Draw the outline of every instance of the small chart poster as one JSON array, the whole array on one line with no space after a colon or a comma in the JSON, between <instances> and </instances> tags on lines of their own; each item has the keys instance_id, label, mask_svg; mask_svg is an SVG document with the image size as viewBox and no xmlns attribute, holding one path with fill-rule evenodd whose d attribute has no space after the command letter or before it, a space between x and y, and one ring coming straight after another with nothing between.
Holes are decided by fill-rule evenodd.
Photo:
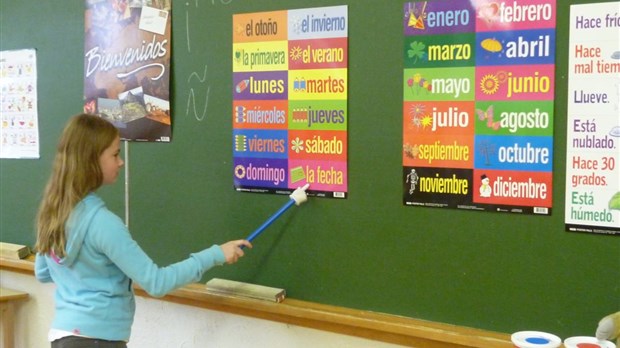
<instances>
[{"instance_id":1,"label":"small chart poster","mask_svg":"<svg viewBox=\"0 0 620 348\"><path fill-rule=\"evenodd\" d=\"M239 14L233 15L233 49L232 56L233 78L232 133L234 186L237 191L283 194L289 194L296 188L309 184L308 194L319 197L347 198L347 113L348 13L347 5L314 8Z\"/></svg>"},{"instance_id":2,"label":"small chart poster","mask_svg":"<svg viewBox=\"0 0 620 348\"><path fill-rule=\"evenodd\" d=\"M0 116L1 120L0 137L0 158L14 158L18 159L29 158L39 158L39 136L37 102L37 78L36 51L32 48L22 50L12 50L0 51Z\"/></svg>"},{"instance_id":3,"label":"small chart poster","mask_svg":"<svg viewBox=\"0 0 620 348\"><path fill-rule=\"evenodd\" d=\"M404 43L402 180L404 205L527 214L550 215L552 210L552 185L556 0L475 1L455 0L451 1L422 1L405 3L403 10Z\"/></svg>"},{"instance_id":4,"label":"small chart poster","mask_svg":"<svg viewBox=\"0 0 620 348\"><path fill-rule=\"evenodd\" d=\"M570 24L568 78L566 177L565 223L566 231L620 235L620 1L582 5L571 5L570 10Z\"/></svg>"},{"instance_id":5,"label":"small chart poster","mask_svg":"<svg viewBox=\"0 0 620 348\"><path fill-rule=\"evenodd\" d=\"M152 6L143 6L144 1L125 1L85 0L84 103L84 112L96 114L110 121L119 129L121 139L130 141L171 142L171 123L169 82L172 45L171 40L171 0L152 1Z\"/></svg>"}]
</instances>

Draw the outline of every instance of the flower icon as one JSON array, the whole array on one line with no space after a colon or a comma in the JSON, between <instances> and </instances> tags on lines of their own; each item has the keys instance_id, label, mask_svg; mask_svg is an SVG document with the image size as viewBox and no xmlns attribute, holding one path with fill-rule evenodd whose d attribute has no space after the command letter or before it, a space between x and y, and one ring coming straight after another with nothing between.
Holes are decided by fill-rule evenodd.
<instances>
[{"instance_id":1,"label":"flower icon","mask_svg":"<svg viewBox=\"0 0 620 348\"><path fill-rule=\"evenodd\" d=\"M292 145L291 149L297 153L304 150L304 145L303 147L304 142L301 138L300 140L299 137L296 137L292 142L291 141Z\"/></svg>"}]
</instances>

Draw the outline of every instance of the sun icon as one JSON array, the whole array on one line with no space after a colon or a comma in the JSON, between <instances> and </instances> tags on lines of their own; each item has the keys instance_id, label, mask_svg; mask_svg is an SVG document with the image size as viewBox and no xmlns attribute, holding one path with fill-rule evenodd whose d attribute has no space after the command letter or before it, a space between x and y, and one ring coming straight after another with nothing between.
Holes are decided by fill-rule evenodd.
<instances>
[{"instance_id":1,"label":"sun icon","mask_svg":"<svg viewBox=\"0 0 620 348\"><path fill-rule=\"evenodd\" d=\"M497 91L499 87L499 82L497 77L496 76L491 74L487 74L481 79L480 84L480 88L482 92L488 95L495 94Z\"/></svg>"},{"instance_id":2,"label":"sun icon","mask_svg":"<svg viewBox=\"0 0 620 348\"><path fill-rule=\"evenodd\" d=\"M296 46L291 49L289 54L291 59L295 61L301 59L302 51L300 47L298 46Z\"/></svg>"},{"instance_id":3,"label":"sun icon","mask_svg":"<svg viewBox=\"0 0 620 348\"><path fill-rule=\"evenodd\" d=\"M431 117L428 115L426 115L421 118L423 128L426 128L427 126L431 126L433 121Z\"/></svg>"}]
</instances>

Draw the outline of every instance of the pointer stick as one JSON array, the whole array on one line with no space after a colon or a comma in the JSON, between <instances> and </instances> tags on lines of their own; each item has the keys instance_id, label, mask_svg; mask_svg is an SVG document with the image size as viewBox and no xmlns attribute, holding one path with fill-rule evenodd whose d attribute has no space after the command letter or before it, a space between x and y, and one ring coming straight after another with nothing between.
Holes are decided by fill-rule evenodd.
<instances>
[{"instance_id":1,"label":"pointer stick","mask_svg":"<svg viewBox=\"0 0 620 348\"><path fill-rule=\"evenodd\" d=\"M272 223L278 218L296 202L292 199L291 199L274 214L268 219L249 236L245 239L251 242L259 235Z\"/></svg>"},{"instance_id":2,"label":"pointer stick","mask_svg":"<svg viewBox=\"0 0 620 348\"><path fill-rule=\"evenodd\" d=\"M307 201L307 196L305 192L309 185L310 184L306 184L305 186L297 188L290 196L289 194L290 199L287 203L282 206L279 210L268 219L249 236L245 239L251 242L253 240L259 235L270 225L294 204L298 205L298 206Z\"/></svg>"}]
</instances>

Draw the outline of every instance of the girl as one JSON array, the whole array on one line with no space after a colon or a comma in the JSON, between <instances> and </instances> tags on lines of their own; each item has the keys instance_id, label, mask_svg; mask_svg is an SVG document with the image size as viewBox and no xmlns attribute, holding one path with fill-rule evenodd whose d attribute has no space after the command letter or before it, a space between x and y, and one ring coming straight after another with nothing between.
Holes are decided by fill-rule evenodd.
<instances>
[{"instance_id":1,"label":"girl","mask_svg":"<svg viewBox=\"0 0 620 348\"><path fill-rule=\"evenodd\" d=\"M129 232L119 217L109 211L95 192L100 186L115 183L120 168L124 163L120 155L120 140L118 130L109 122L97 116L82 114L70 119L61 136L50 177L37 216L37 229L35 275L40 282L55 282L55 314L49 336L52 348L95 347L125 347L129 338L135 310L134 296L131 283L135 281L152 296L162 296L174 289L199 280L204 272L216 265L235 263L243 254L242 247L252 247L247 240L235 240L191 254L187 259L163 268L158 267L131 237Z\"/></svg>"}]
</instances>

